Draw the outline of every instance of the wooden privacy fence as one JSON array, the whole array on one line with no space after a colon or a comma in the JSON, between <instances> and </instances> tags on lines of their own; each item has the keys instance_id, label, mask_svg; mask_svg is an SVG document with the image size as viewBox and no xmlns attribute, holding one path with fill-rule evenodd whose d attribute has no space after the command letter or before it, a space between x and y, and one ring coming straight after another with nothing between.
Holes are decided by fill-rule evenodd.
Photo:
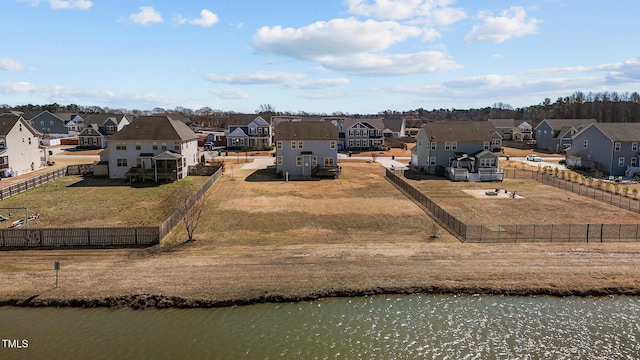
<instances>
[{"instance_id":1,"label":"wooden privacy fence","mask_svg":"<svg viewBox=\"0 0 640 360\"><path fill-rule=\"evenodd\" d=\"M114 227L78 228L0 228L0 250L31 249L82 248L114 248L148 246L159 244L161 239L170 233L181 220L184 214L176 211L159 226L145 227ZM190 197L187 203L189 210L197 202L222 175L223 171L222 166ZM60 169L38 176L39 180L32 178L21 183L34 183L50 181L65 175L65 169Z\"/></svg>"},{"instance_id":2,"label":"wooden privacy fence","mask_svg":"<svg viewBox=\"0 0 640 360\"><path fill-rule=\"evenodd\" d=\"M385 176L403 190L407 195L430 211L433 217L446 226L451 233L463 242L482 243L509 242L634 242L640 241L640 224L497 224L466 224L456 218L393 172L387 169ZM523 170L514 171L510 169L510 178L529 178L570 191L571 185L561 184L562 179L554 179L552 175ZM606 195L598 194L589 197L599 200L603 198L606 203L617 205L608 201ZM578 194L587 194L587 189L577 190L577 183L574 188ZM634 212L633 204L628 208ZM507 170L505 170L505 178L507 178Z\"/></svg>"},{"instance_id":3,"label":"wooden privacy fence","mask_svg":"<svg viewBox=\"0 0 640 360\"><path fill-rule=\"evenodd\" d=\"M23 181L4 187L0 189L0 200L2 200L29 190L53 180L57 179L66 175L66 168L60 168L38 175L37 175ZM0 186L2 186L1 181Z\"/></svg>"}]
</instances>

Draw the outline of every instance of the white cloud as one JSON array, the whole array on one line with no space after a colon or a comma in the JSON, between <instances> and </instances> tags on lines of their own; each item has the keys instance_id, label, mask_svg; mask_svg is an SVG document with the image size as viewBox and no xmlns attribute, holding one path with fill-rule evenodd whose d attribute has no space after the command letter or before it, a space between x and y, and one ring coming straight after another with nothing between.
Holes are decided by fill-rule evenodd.
<instances>
[{"instance_id":1,"label":"white cloud","mask_svg":"<svg viewBox=\"0 0 640 360\"><path fill-rule=\"evenodd\" d=\"M423 31L418 27L402 25L392 21L378 22L373 20L361 21L353 18L334 19L327 22L321 21L301 28L263 27L253 36L253 44L258 51L287 56L298 59L315 60L324 56L338 56L383 50L410 37L418 37Z\"/></svg>"},{"instance_id":2,"label":"white cloud","mask_svg":"<svg viewBox=\"0 0 640 360\"><path fill-rule=\"evenodd\" d=\"M483 21L480 25L475 25L470 33L465 36L465 40L470 42L477 41L492 41L496 43L501 43L512 38L528 35L536 34L538 30L538 26L542 21L532 18L528 18L526 12L523 7L514 6L507 10L503 10L498 16L494 16L490 13L485 11L480 12L479 16Z\"/></svg>"},{"instance_id":3,"label":"white cloud","mask_svg":"<svg viewBox=\"0 0 640 360\"><path fill-rule=\"evenodd\" d=\"M398 20L410 20L410 22L434 25L449 25L467 17L465 10L450 6L456 1L450 0L346 0L345 3L348 8L348 12L353 14L381 19Z\"/></svg>"},{"instance_id":4,"label":"white cloud","mask_svg":"<svg viewBox=\"0 0 640 360\"><path fill-rule=\"evenodd\" d=\"M200 18L196 19L190 21L191 24L200 26L205 27L209 27L217 23L218 23L218 16L210 11L206 9L203 9L200 13Z\"/></svg>"},{"instance_id":5,"label":"white cloud","mask_svg":"<svg viewBox=\"0 0 640 360\"><path fill-rule=\"evenodd\" d=\"M322 65L332 70L350 74L373 76L386 76L403 75L419 73L428 73L442 71L454 70L461 67L456 62L447 57L445 53L433 51L431 52L422 52L411 54L393 54L389 55L369 54L359 54L347 57L327 57L321 60Z\"/></svg>"},{"instance_id":6,"label":"white cloud","mask_svg":"<svg viewBox=\"0 0 640 360\"><path fill-rule=\"evenodd\" d=\"M140 9L140 13L130 14L127 18L134 23L138 24L147 25L151 23L159 23L163 21L163 19L160 13L156 11L153 7L147 6L143 6L138 9Z\"/></svg>"},{"instance_id":7,"label":"white cloud","mask_svg":"<svg viewBox=\"0 0 640 360\"><path fill-rule=\"evenodd\" d=\"M286 84L286 86L290 88L305 89L322 89L333 88L345 85L349 83L349 80L345 78L334 78L330 79L326 79L304 80L298 81Z\"/></svg>"},{"instance_id":8,"label":"white cloud","mask_svg":"<svg viewBox=\"0 0 640 360\"><path fill-rule=\"evenodd\" d=\"M240 74L209 74L205 75L206 79L212 82L218 83L250 85L257 84L282 84L294 81L305 77L307 75L300 73L274 72L267 71L261 71L257 72Z\"/></svg>"},{"instance_id":9,"label":"white cloud","mask_svg":"<svg viewBox=\"0 0 640 360\"><path fill-rule=\"evenodd\" d=\"M0 58L0 70L11 71L31 70L35 70L32 68L30 68L24 65L20 62L19 61L8 58Z\"/></svg>"},{"instance_id":10,"label":"white cloud","mask_svg":"<svg viewBox=\"0 0 640 360\"><path fill-rule=\"evenodd\" d=\"M92 1L84 0L43 0L49 3L50 7L55 10L64 9L70 9L87 10L93 6ZM18 0L18 2L25 2L30 6L37 7L42 2L39 0Z\"/></svg>"},{"instance_id":11,"label":"white cloud","mask_svg":"<svg viewBox=\"0 0 640 360\"><path fill-rule=\"evenodd\" d=\"M212 91L212 93L223 99L228 99L232 100L237 99L248 99L249 95L242 90L238 88L232 88L230 89L220 90L216 91Z\"/></svg>"},{"instance_id":12,"label":"white cloud","mask_svg":"<svg viewBox=\"0 0 640 360\"><path fill-rule=\"evenodd\" d=\"M26 82L17 82L13 83L0 83L0 92L8 94L21 93L29 93L33 91L37 88L36 86Z\"/></svg>"}]
</instances>

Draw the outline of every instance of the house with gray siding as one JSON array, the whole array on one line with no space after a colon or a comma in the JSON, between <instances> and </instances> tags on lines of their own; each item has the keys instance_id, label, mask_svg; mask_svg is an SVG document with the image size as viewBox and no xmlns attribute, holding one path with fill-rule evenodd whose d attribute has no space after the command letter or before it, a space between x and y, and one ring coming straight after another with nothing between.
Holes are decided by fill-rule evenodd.
<instances>
[{"instance_id":1,"label":"house with gray siding","mask_svg":"<svg viewBox=\"0 0 640 360\"><path fill-rule=\"evenodd\" d=\"M640 156L640 123L595 123L587 126L573 136L572 145L566 152L566 158L567 164L579 167L596 169L606 174L616 176L630 176L640 173L638 166L638 160Z\"/></svg>"},{"instance_id":2,"label":"house with gray siding","mask_svg":"<svg viewBox=\"0 0 640 360\"><path fill-rule=\"evenodd\" d=\"M586 127L586 126L598 122L594 119L544 119L534 130L536 142L536 149L549 152L560 153L570 147L572 142L571 138L579 131Z\"/></svg>"},{"instance_id":3,"label":"house with gray siding","mask_svg":"<svg viewBox=\"0 0 640 360\"><path fill-rule=\"evenodd\" d=\"M522 141L533 140L533 131L532 127L528 122L524 120L506 119L488 119L488 121L492 123L496 129L500 134L504 140Z\"/></svg>"},{"instance_id":4,"label":"house with gray siding","mask_svg":"<svg viewBox=\"0 0 640 360\"><path fill-rule=\"evenodd\" d=\"M29 120L30 125L36 130L43 135L57 138L60 137L65 137L69 135L69 130L66 126L65 121L61 118L48 111L42 111L37 115Z\"/></svg>"},{"instance_id":5,"label":"house with gray siding","mask_svg":"<svg viewBox=\"0 0 640 360\"><path fill-rule=\"evenodd\" d=\"M261 115L231 114L229 121L228 129L226 133L227 148L234 149L260 150L271 149L273 138L270 121L270 117L266 119Z\"/></svg>"},{"instance_id":6,"label":"house with gray siding","mask_svg":"<svg viewBox=\"0 0 640 360\"><path fill-rule=\"evenodd\" d=\"M337 162L338 138L338 130L331 122L323 121L315 122L282 122L275 128L275 141L276 173L280 176L291 178L338 177L340 170Z\"/></svg>"},{"instance_id":7,"label":"house with gray siding","mask_svg":"<svg viewBox=\"0 0 640 360\"><path fill-rule=\"evenodd\" d=\"M416 146L412 149L411 166L427 173L443 175L447 173L465 173L499 172L498 155L493 152L501 150L502 144L502 138L491 122L444 122L442 123L429 123L421 127L416 138ZM465 180L471 180L466 174ZM466 169L459 171L455 169ZM456 179L461 179L456 175Z\"/></svg>"}]
</instances>

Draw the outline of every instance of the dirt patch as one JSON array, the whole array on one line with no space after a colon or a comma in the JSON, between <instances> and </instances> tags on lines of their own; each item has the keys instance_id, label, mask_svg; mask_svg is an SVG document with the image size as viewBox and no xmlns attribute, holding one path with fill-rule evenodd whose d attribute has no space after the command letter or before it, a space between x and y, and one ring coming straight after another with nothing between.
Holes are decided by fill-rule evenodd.
<instances>
[{"instance_id":1,"label":"dirt patch","mask_svg":"<svg viewBox=\"0 0 640 360\"><path fill-rule=\"evenodd\" d=\"M524 199L524 197L516 193L507 191L500 189L465 189L461 190L479 199Z\"/></svg>"}]
</instances>

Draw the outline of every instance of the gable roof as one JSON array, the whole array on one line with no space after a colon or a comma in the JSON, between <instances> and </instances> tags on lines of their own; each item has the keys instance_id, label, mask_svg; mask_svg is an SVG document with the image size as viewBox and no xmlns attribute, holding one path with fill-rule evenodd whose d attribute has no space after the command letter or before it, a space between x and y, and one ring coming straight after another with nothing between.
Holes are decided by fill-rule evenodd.
<instances>
[{"instance_id":1,"label":"gable roof","mask_svg":"<svg viewBox=\"0 0 640 360\"><path fill-rule=\"evenodd\" d=\"M308 121L310 122L283 122L278 125L275 130L275 141L284 140L338 140L339 135L338 130L331 122L320 121L314 122Z\"/></svg>"},{"instance_id":2,"label":"gable roof","mask_svg":"<svg viewBox=\"0 0 640 360\"><path fill-rule=\"evenodd\" d=\"M388 129L394 132L400 132L405 121L405 119L403 118L383 118L382 120L384 129Z\"/></svg>"},{"instance_id":3,"label":"gable roof","mask_svg":"<svg viewBox=\"0 0 640 360\"><path fill-rule=\"evenodd\" d=\"M365 127L367 123L368 124L375 128L382 130L386 127L385 126L383 122L383 119L379 118L366 119L356 118L345 118L342 123L343 125L343 129L348 129L359 123L365 124Z\"/></svg>"},{"instance_id":4,"label":"gable roof","mask_svg":"<svg viewBox=\"0 0 640 360\"><path fill-rule=\"evenodd\" d=\"M229 125L245 126L249 124L253 121L260 117L265 122L264 125L265 126L269 125L272 116L264 114L263 115L255 114L230 114L227 123Z\"/></svg>"},{"instance_id":5,"label":"gable roof","mask_svg":"<svg viewBox=\"0 0 640 360\"><path fill-rule=\"evenodd\" d=\"M581 126L585 126L594 123L598 122L594 119L543 119L541 123L536 126L536 129L544 123L546 123L552 130L557 131L561 131L562 127L569 126L577 128Z\"/></svg>"},{"instance_id":6,"label":"gable roof","mask_svg":"<svg viewBox=\"0 0 640 360\"><path fill-rule=\"evenodd\" d=\"M106 122L109 118L113 119L116 124L118 124L127 116L123 114L93 114L91 115L90 115L84 119L84 123L85 125L89 125L94 124L101 125ZM128 117L127 120L129 120Z\"/></svg>"},{"instance_id":7,"label":"gable roof","mask_svg":"<svg viewBox=\"0 0 640 360\"><path fill-rule=\"evenodd\" d=\"M167 140L182 141L193 140L198 138L197 134L190 128L182 122L172 119L168 116L164 115L156 115L152 116L140 116L132 123L126 126L120 131L111 136L111 141L134 140Z\"/></svg>"},{"instance_id":8,"label":"gable roof","mask_svg":"<svg viewBox=\"0 0 640 360\"><path fill-rule=\"evenodd\" d=\"M78 136L82 136L84 137L91 136L95 136L97 137L102 136L106 136L105 135L97 124L90 124L90 125L86 127L80 132Z\"/></svg>"},{"instance_id":9,"label":"gable roof","mask_svg":"<svg viewBox=\"0 0 640 360\"><path fill-rule=\"evenodd\" d=\"M472 122L454 122L428 123L422 126L427 136L435 141L456 141L460 142L469 141L473 142L478 141L490 141L492 137L497 134L495 127L492 123L484 121L474 121Z\"/></svg>"},{"instance_id":10,"label":"gable roof","mask_svg":"<svg viewBox=\"0 0 640 360\"><path fill-rule=\"evenodd\" d=\"M594 123L596 124L591 124L583 129L581 131L574 135L575 136L585 131L590 127L594 127L600 130L602 133L613 141L618 142L640 142L640 123Z\"/></svg>"},{"instance_id":11,"label":"gable roof","mask_svg":"<svg viewBox=\"0 0 640 360\"><path fill-rule=\"evenodd\" d=\"M18 122L20 122L24 128L28 131L34 136L40 136L40 133L30 125L28 121L26 121L23 117L10 113L5 113L0 116L0 135L4 135L4 136L8 135L11 130L15 127Z\"/></svg>"}]
</instances>

